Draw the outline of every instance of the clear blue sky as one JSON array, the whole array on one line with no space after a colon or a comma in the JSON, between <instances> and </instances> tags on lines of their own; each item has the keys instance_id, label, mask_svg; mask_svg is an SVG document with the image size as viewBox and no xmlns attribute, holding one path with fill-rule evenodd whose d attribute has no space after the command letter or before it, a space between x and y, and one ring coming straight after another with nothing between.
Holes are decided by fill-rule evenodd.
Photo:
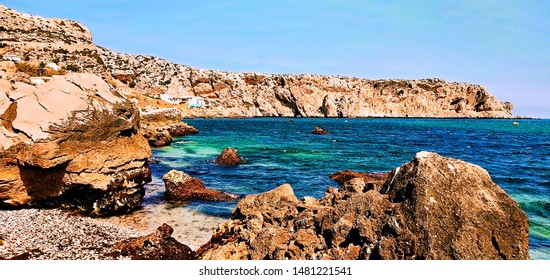
<instances>
[{"instance_id":1,"label":"clear blue sky","mask_svg":"<svg viewBox=\"0 0 550 280\"><path fill-rule=\"evenodd\" d=\"M372 79L400 78L411 79L438 77L446 80L481 84L500 100L513 102L515 115L550 118L550 1L507 1L503 0L427 1L295 1L289 0L267 1L160 1L119 0L103 1L59 0L39 1L24 1L2 0L2 4L14 9L35 15L74 19L88 26L94 37L94 43L120 52L158 56L174 62L200 68L233 71L280 73L310 73L351 76Z\"/></svg>"}]
</instances>

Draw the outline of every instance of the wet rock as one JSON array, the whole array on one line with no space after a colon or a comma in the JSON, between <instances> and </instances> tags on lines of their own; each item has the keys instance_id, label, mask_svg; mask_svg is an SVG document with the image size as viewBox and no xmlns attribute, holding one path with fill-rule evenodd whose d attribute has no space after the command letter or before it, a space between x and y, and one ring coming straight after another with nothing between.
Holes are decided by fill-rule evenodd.
<instances>
[{"instance_id":1,"label":"wet rock","mask_svg":"<svg viewBox=\"0 0 550 280\"><path fill-rule=\"evenodd\" d=\"M171 237L173 230L169 225L164 224L157 228L156 232L145 236L134 238L130 238L120 242L111 247L111 251L110 256L117 258L118 257L128 257L134 260L191 260L195 259L195 253L187 246L179 242L175 239Z\"/></svg>"},{"instance_id":2,"label":"wet rock","mask_svg":"<svg viewBox=\"0 0 550 280\"><path fill-rule=\"evenodd\" d=\"M166 189L165 194L168 199L173 200L184 200L195 199L209 201L232 201L238 199L239 196L235 194L231 194L212 189L206 188L200 179L192 177L182 171L172 170L165 174L162 178L165 184Z\"/></svg>"},{"instance_id":3,"label":"wet rock","mask_svg":"<svg viewBox=\"0 0 550 280\"><path fill-rule=\"evenodd\" d=\"M229 147L226 147L221 153L218 157L217 157L215 162L220 165L233 166L241 164L245 162L243 158L239 155L237 150L233 148Z\"/></svg>"},{"instance_id":4,"label":"wet rock","mask_svg":"<svg viewBox=\"0 0 550 280\"><path fill-rule=\"evenodd\" d=\"M320 127L315 127L313 131L312 130L312 134L324 135L329 134L331 133L327 131Z\"/></svg>"},{"instance_id":5,"label":"wet rock","mask_svg":"<svg viewBox=\"0 0 550 280\"><path fill-rule=\"evenodd\" d=\"M230 220L219 226L210 241L197 250L197 257L203 259L528 259L528 224L526 216L506 193L492 181L487 172L478 166L432 153L421 152L410 162L393 170L390 174L379 174L368 177L349 176L357 174L348 172L340 173L339 179L350 178L342 181L349 186L340 190L329 187L321 199L306 198L300 201L296 198L290 185L283 185L269 192L245 197L233 212ZM379 181L386 178L382 188L361 189L362 183L372 177Z\"/></svg>"},{"instance_id":6,"label":"wet rock","mask_svg":"<svg viewBox=\"0 0 550 280\"><path fill-rule=\"evenodd\" d=\"M143 191L143 185L151 180L150 171L147 160L151 154L147 141L138 133L139 114L137 108L129 101L110 89L108 84L98 77L90 74L70 74L65 76L55 78L44 84L36 87L22 83L6 84L0 80L0 138L0 201L4 206L41 205L58 205L79 210L83 213L95 216L102 216L129 212L140 207Z\"/></svg>"}]
</instances>

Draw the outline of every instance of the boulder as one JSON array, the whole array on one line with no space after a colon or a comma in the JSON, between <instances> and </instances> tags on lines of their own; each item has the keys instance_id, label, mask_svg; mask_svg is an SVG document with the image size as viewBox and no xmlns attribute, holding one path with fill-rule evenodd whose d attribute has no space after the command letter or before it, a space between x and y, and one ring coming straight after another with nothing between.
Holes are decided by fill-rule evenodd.
<instances>
[{"instance_id":1,"label":"boulder","mask_svg":"<svg viewBox=\"0 0 550 280\"><path fill-rule=\"evenodd\" d=\"M110 89L109 85L100 78L91 74L70 74L65 76L57 77L46 83L36 87L21 83L11 83L0 79L0 202L3 206L42 205L58 205L77 209L86 214L100 216L129 212L140 207L144 191L143 185L151 180L150 170L147 159L152 155L146 140L138 131L139 115L137 108L125 98Z\"/></svg>"},{"instance_id":2,"label":"boulder","mask_svg":"<svg viewBox=\"0 0 550 280\"><path fill-rule=\"evenodd\" d=\"M417 258L434 259L528 259L528 219L517 203L492 181L488 172L479 166L427 152L419 152L411 162L393 170L380 192L388 195L391 202L399 205L404 222L403 226L409 229L411 234L421 242L415 244L414 251ZM394 245L388 242L386 252L382 257L391 258L395 252Z\"/></svg>"},{"instance_id":3,"label":"boulder","mask_svg":"<svg viewBox=\"0 0 550 280\"><path fill-rule=\"evenodd\" d=\"M165 108L141 113L141 117L140 130L152 147L161 147L170 145L172 141L172 137L184 136L199 133L198 129L192 126L182 122L183 116L182 112L173 108Z\"/></svg>"},{"instance_id":4,"label":"boulder","mask_svg":"<svg viewBox=\"0 0 550 280\"><path fill-rule=\"evenodd\" d=\"M220 165L233 166L241 164L245 162L243 158L241 157L236 149L230 147L226 147L221 153L218 157L217 157L215 162Z\"/></svg>"},{"instance_id":5,"label":"boulder","mask_svg":"<svg viewBox=\"0 0 550 280\"><path fill-rule=\"evenodd\" d=\"M331 133L327 131L320 127L315 127L313 131L312 130L312 134L316 134L321 135L329 134Z\"/></svg>"},{"instance_id":6,"label":"boulder","mask_svg":"<svg viewBox=\"0 0 550 280\"><path fill-rule=\"evenodd\" d=\"M132 238L122 241L112 246L110 256L115 258L122 257L130 258L133 260L191 260L195 259L195 253L186 245L179 242L171 236L173 232L173 228L166 224L164 224L157 228L156 232L145 236Z\"/></svg>"},{"instance_id":7,"label":"boulder","mask_svg":"<svg viewBox=\"0 0 550 280\"><path fill-rule=\"evenodd\" d=\"M195 199L209 201L232 201L238 199L239 196L235 194L231 194L212 189L206 188L200 179L192 177L181 171L171 170L162 177L165 184L166 191L165 192L166 197L170 200L184 200Z\"/></svg>"},{"instance_id":8,"label":"boulder","mask_svg":"<svg viewBox=\"0 0 550 280\"><path fill-rule=\"evenodd\" d=\"M148 142L151 147L161 147L170 145L172 141L172 138L169 132L170 131L164 130L146 130L142 129L143 136L147 139Z\"/></svg>"},{"instance_id":9,"label":"boulder","mask_svg":"<svg viewBox=\"0 0 550 280\"><path fill-rule=\"evenodd\" d=\"M300 201L296 198L290 185L283 185L267 193L247 196L239 202L229 221L219 226L210 241L197 250L197 258L202 259L476 259L528 259L528 222L526 216L506 193L492 181L488 173L478 166L454 159L442 157L434 153L420 152L412 161L393 170L389 175L378 175L386 179L381 188L357 189L365 179L360 177L354 177L345 181L352 187L339 189L328 187L325 194L319 201L309 197Z\"/></svg>"}]
</instances>

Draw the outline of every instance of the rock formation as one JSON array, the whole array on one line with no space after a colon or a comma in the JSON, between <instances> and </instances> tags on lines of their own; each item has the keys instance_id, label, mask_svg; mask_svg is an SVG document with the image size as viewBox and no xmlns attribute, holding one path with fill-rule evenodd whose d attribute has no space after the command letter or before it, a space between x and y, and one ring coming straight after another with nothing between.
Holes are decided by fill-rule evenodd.
<instances>
[{"instance_id":1,"label":"rock formation","mask_svg":"<svg viewBox=\"0 0 550 280\"><path fill-rule=\"evenodd\" d=\"M165 174L162 178L165 184L166 189L165 194L168 200L183 200L196 199L208 201L231 201L235 200L240 196L211 189L206 188L200 179L192 177L182 171L172 170Z\"/></svg>"},{"instance_id":2,"label":"rock formation","mask_svg":"<svg viewBox=\"0 0 550 280\"><path fill-rule=\"evenodd\" d=\"M241 164L245 162L243 158L241 157L236 149L230 147L226 147L216 159L215 162L220 165L231 166L233 166Z\"/></svg>"},{"instance_id":3,"label":"rock formation","mask_svg":"<svg viewBox=\"0 0 550 280\"><path fill-rule=\"evenodd\" d=\"M72 21L48 19L19 13L0 5L0 16L3 20L0 41L4 48L37 63L57 61L63 69L94 73L101 76L112 84L125 88L137 95L146 96L153 92L157 96L162 93L184 96L197 96L205 98L207 106L203 108L190 108L184 113L188 116L207 117L280 117L425 117L512 118L512 103L500 102L480 85L444 81L438 78L417 80L371 80L349 77L313 75L309 74L293 75L224 72L212 70L203 70L176 64L150 56L120 54L95 45L91 41L91 35L84 26ZM155 104L161 106L162 102L152 99ZM164 106L174 106L164 102Z\"/></svg>"},{"instance_id":4,"label":"rock formation","mask_svg":"<svg viewBox=\"0 0 550 280\"><path fill-rule=\"evenodd\" d=\"M141 113L141 121L140 125L141 133L147 138L150 145L154 147L159 147L169 145L172 141L172 137L182 136L200 133L195 127L182 122L183 117L182 112L176 109L158 109L152 111Z\"/></svg>"},{"instance_id":5,"label":"rock formation","mask_svg":"<svg viewBox=\"0 0 550 280\"><path fill-rule=\"evenodd\" d=\"M89 74L72 74L54 79L38 87L22 83L13 83L0 79L0 200L2 205L17 206L27 204L58 203L91 215L109 215L115 213L128 212L139 207L144 193L143 185L151 180L147 159L152 155L147 142L138 132L139 112L133 104L110 89L108 85L99 77Z\"/></svg>"},{"instance_id":6,"label":"rock formation","mask_svg":"<svg viewBox=\"0 0 550 280\"><path fill-rule=\"evenodd\" d=\"M112 253L110 253L110 257L128 257L134 260L193 260L195 257L194 252L187 246L179 242L171 236L173 232L173 228L166 224L164 224L157 228L156 232L142 237L132 238L120 242L111 247Z\"/></svg>"},{"instance_id":7,"label":"rock formation","mask_svg":"<svg viewBox=\"0 0 550 280\"><path fill-rule=\"evenodd\" d=\"M230 220L219 226L210 241L197 250L197 257L204 259L528 259L528 221L526 216L506 193L492 181L488 173L481 167L458 160L442 157L433 153L419 152L412 161L394 169L379 190L375 188L352 188L339 190L329 187L321 200L308 197L300 201L296 198L290 185L283 185L269 192L245 197L233 212ZM361 186L362 177L354 177L346 181Z\"/></svg>"},{"instance_id":8,"label":"rock formation","mask_svg":"<svg viewBox=\"0 0 550 280\"><path fill-rule=\"evenodd\" d=\"M324 135L329 134L331 133L327 131L320 127L315 127L313 131L312 130L312 134Z\"/></svg>"}]
</instances>

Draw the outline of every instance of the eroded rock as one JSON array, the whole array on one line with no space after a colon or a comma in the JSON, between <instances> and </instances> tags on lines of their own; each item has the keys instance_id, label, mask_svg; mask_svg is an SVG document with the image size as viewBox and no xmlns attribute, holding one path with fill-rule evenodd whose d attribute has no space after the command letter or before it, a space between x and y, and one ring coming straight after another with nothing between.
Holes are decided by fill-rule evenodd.
<instances>
[{"instance_id":1,"label":"eroded rock","mask_svg":"<svg viewBox=\"0 0 550 280\"><path fill-rule=\"evenodd\" d=\"M231 201L236 200L239 196L235 194L231 194L212 189L206 188L200 179L192 177L184 172L175 170L172 170L165 174L162 178L165 183L166 190L165 193L166 197L171 200L184 200L195 199L209 201Z\"/></svg>"},{"instance_id":2,"label":"eroded rock","mask_svg":"<svg viewBox=\"0 0 550 280\"><path fill-rule=\"evenodd\" d=\"M215 162L220 165L231 166L233 166L241 164L245 162L243 158L241 157L236 149L230 147L226 147L221 153L218 157L217 157Z\"/></svg>"},{"instance_id":3,"label":"eroded rock","mask_svg":"<svg viewBox=\"0 0 550 280\"><path fill-rule=\"evenodd\" d=\"M506 193L492 181L488 173L478 166L432 153L421 152L410 162L393 170L390 175L378 174L377 179L386 178L382 188L358 189L352 187L339 190L329 187L321 200L309 198L298 201L289 185L283 185L266 193L248 196L239 202L230 219L218 228L210 241L197 250L197 257L204 259L528 259L528 222L526 216ZM347 182L360 184L365 178L352 176ZM341 178L351 174L347 172L342 174Z\"/></svg>"},{"instance_id":4,"label":"eroded rock","mask_svg":"<svg viewBox=\"0 0 550 280\"><path fill-rule=\"evenodd\" d=\"M39 205L52 203L78 209L85 214L100 216L128 212L140 207L143 191L143 185L151 180L147 159L152 155L147 142L138 132L139 114L137 108L130 102L110 89L108 85L99 77L89 74L71 74L66 76L54 78L49 82L37 87L21 83L7 84L0 84L0 176L0 199L4 205L18 206L28 204Z\"/></svg>"},{"instance_id":5,"label":"eroded rock","mask_svg":"<svg viewBox=\"0 0 550 280\"><path fill-rule=\"evenodd\" d=\"M108 255L112 257L128 257L134 260L191 260L195 259L195 254L188 246L179 242L171 236L173 232L173 228L166 224L164 224L157 228L156 232L145 236L127 239L118 243L111 247L112 252Z\"/></svg>"},{"instance_id":6,"label":"eroded rock","mask_svg":"<svg viewBox=\"0 0 550 280\"><path fill-rule=\"evenodd\" d=\"M148 141L151 146L156 147L160 147L170 145L172 141L172 137L184 136L199 133L198 129L183 122L183 115L178 109L159 109L149 112L141 113L141 118L140 128L142 133Z\"/></svg>"}]
</instances>

